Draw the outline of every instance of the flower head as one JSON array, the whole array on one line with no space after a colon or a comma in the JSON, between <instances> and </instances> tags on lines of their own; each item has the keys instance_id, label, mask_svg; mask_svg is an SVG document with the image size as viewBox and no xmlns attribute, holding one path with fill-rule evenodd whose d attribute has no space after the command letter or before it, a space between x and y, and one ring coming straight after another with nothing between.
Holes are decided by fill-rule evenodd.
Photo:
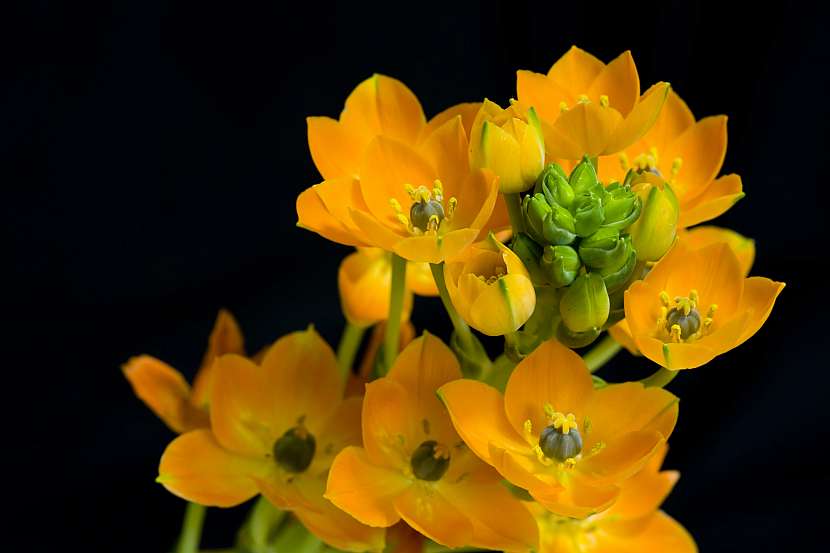
<instances>
[{"instance_id":1,"label":"flower head","mask_svg":"<svg viewBox=\"0 0 830 553\"><path fill-rule=\"evenodd\" d=\"M180 433L209 426L208 408L213 379L212 363L218 356L228 353L244 355L243 337L236 321L229 311L220 310L208 341L208 346L199 369L195 377L192 389L181 374L169 365L149 355L141 355L130 359L122 368L124 374L132 386L135 393L174 432Z\"/></svg>"},{"instance_id":2,"label":"flower head","mask_svg":"<svg viewBox=\"0 0 830 553\"><path fill-rule=\"evenodd\" d=\"M678 399L666 390L644 387L638 383L614 384L595 390L588 370L581 358L571 350L556 341L547 341L517 365L508 381L504 395L486 384L470 380L457 380L441 387L439 393L452 417L453 424L469 447L482 459L494 467L511 483L527 490L533 498L553 513L566 517L582 518L609 508L619 496L621 483L639 471L660 448L672 432L678 415Z\"/></svg>"},{"instance_id":3,"label":"flower head","mask_svg":"<svg viewBox=\"0 0 830 553\"><path fill-rule=\"evenodd\" d=\"M668 369L694 368L709 362L715 357L741 344L757 332L766 320L784 284L760 277L744 278L745 272L734 252L727 243L716 243L693 251L681 239L649 273L644 280L635 282L625 293L625 319L633 341L639 351L646 357Z\"/></svg>"},{"instance_id":4,"label":"flower head","mask_svg":"<svg viewBox=\"0 0 830 553\"><path fill-rule=\"evenodd\" d=\"M338 373L334 354L314 329L281 337L267 350L260 365L238 355L230 354L219 357L214 364L214 386L211 400L210 427L185 433L167 446L160 463L158 481L174 494L197 503L226 507L237 505L260 493L279 508L293 510L306 527L333 546L352 551L380 551L383 547L383 531L364 526L323 499L326 478L332 459L344 446L360 444L360 398L342 399L344 384Z\"/></svg>"},{"instance_id":5,"label":"flower head","mask_svg":"<svg viewBox=\"0 0 830 553\"><path fill-rule=\"evenodd\" d=\"M512 551L529 549L536 541L536 528L530 514L501 484L499 475L470 452L453 428L448 415L435 394L436 388L461 377L459 365L451 351L437 338L426 334L410 344L400 355L388 375L367 385L363 406L363 447L348 447L337 456L330 471L326 495L333 503L359 520L371 526L389 527L401 520L435 541L450 547L469 545Z\"/></svg>"},{"instance_id":6,"label":"flower head","mask_svg":"<svg viewBox=\"0 0 830 553\"><path fill-rule=\"evenodd\" d=\"M534 107L540 118L547 152L551 158L577 160L584 155L593 156L608 155L622 150L644 135L654 123L662 107L669 89L668 83L657 83L641 96L638 73L630 52L626 51L607 65L585 51L574 46L553 65L546 75L520 70L517 74L517 92L519 104L523 107Z\"/></svg>"}]
</instances>

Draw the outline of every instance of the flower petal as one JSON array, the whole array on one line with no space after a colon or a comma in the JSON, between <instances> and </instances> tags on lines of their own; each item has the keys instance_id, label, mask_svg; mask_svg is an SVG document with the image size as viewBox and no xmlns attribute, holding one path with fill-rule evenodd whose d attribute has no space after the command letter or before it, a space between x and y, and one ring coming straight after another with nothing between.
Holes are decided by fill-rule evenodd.
<instances>
[{"instance_id":1,"label":"flower petal","mask_svg":"<svg viewBox=\"0 0 830 553\"><path fill-rule=\"evenodd\" d=\"M671 491L679 478L679 474L675 471L661 471L651 470L654 460L661 458L659 451L651 459L645 468L622 484L620 494L615 504L601 515L608 523L616 518L624 520L635 519L646 516L656 511Z\"/></svg>"},{"instance_id":2,"label":"flower petal","mask_svg":"<svg viewBox=\"0 0 830 553\"><path fill-rule=\"evenodd\" d=\"M212 365L218 356L228 353L234 353L245 356L244 339L238 323L229 311L222 308L219 312L208 340L208 346L203 358L200 370L195 376L193 390L193 404L207 406L210 398L212 386Z\"/></svg>"},{"instance_id":3,"label":"flower petal","mask_svg":"<svg viewBox=\"0 0 830 553\"><path fill-rule=\"evenodd\" d=\"M544 406L549 403L556 411L564 413L574 413L579 420L593 391L593 384L585 363L579 355L555 340L551 340L544 343L517 365L508 381L505 393L505 409L508 419L517 433L523 435L525 421L530 420L536 436L547 424Z\"/></svg>"},{"instance_id":4,"label":"flower petal","mask_svg":"<svg viewBox=\"0 0 830 553\"><path fill-rule=\"evenodd\" d=\"M447 198L457 195L458 188L470 171L469 158L469 145L460 115L449 120L429 135L419 147L419 151L435 170L438 178L442 181L444 193Z\"/></svg>"},{"instance_id":5,"label":"flower petal","mask_svg":"<svg viewBox=\"0 0 830 553\"><path fill-rule=\"evenodd\" d=\"M681 159L682 163L672 184L681 206L702 194L709 183L715 178L721 167L726 153L727 141L726 116L712 116L700 120L670 144L665 153L660 153L660 166L665 174L672 174L671 169L675 159Z\"/></svg>"},{"instance_id":6,"label":"flower petal","mask_svg":"<svg viewBox=\"0 0 830 553\"><path fill-rule=\"evenodd\" d=\"M581 474L595 484L617 484L631 477L644 467L652 455L656 454L665 443L665 439L660 432L653 430L638 430L627 432L611 441L597 453L583 459L578 463L577 468Z\"/></svg>"},{"instance_id":7,"label":"flower petal","mask_svg":"<svg viewBox=\"0 0 830 553\"><path fill-rule=\"evenodd\" d=\"M314 188L310 187L299 195L296 202L296 209L298 217L297 226L313 231L327 239L344 245L359 246L369 245L354 235L335 217L330 213Z\"/></svg>"},{"instance_id":8,"label":"flower petal","mask_svg":"<svg viewBox=\"0 0 830 553\"><path fill-rule=\"evenodd\" d=\"M429 263L410 262L407 266L406 283L407 288L411 290L417 295L421 296L434 297L439 295L431 270Z\"/></svg>"},{"instance_id":9,"label":"flower petal","mask_svg":"<svg viewBox=\"0 0 830 553\"><path fill-rule=\"evenodd\" d=\"M608 329L608 332L615 341L624 347L633 355L640 355L639 349L633 339L631 331L627 321L623 319Z\"/></svg>"},{"instance_id":10,"label":"flower petal","mask_svg":"<svg viewBox=\"0 0 830 553\"><path fill-rule=\"evenodd\" d=\"M619 488L612 486L594 486L586 485L577 478L570 478L566 487L560 486L549 486L534 488L528 490L532 497L549 510L561 516L576 518L585 518L595 513L601 512L611 506L619 494Z\"/></svg>"},{"instance_id":11,"label":"flower petal","mask_svg":"<svg viewBox=\"0 0 830 553\"><path fill-rule=\"evenodd\" d=\"M412 484L401 473L372 464L363 449L358 447L347 447L335 458L329 473L325 497L338 507L365 524L378 527L389 527L401 519L394 506L395 499L405 491Z\"/></svg>"},{"instance_id":12,"label":"flower petal","mask_svg":"<svg viewBox=\"0 0 830 553\"><path fill-rule=\"evenodd\" d=\"M625 51L605 66L592 82L587 92L588 96L594 101L598 101L601 95L607 95L610 105L624 117L628 115L639 98L640 92L640 84L636 66L630 51Z\"/></svg>"},{"instance_id":13,"label":"flower petal","mask_svg":"<svg viewBox=\"0 0 830 553\"><path fill-rule=\"evenodd\" d=\"M385 531L380 528L373 528L363 524L328 501L324 499L320 501L319 509L314 510L301 508L295 508L292 512L311 533L330 546L340 550L358 553L366 551L377 553L384 551L385 543Z\"/></svg>"},{"instance_id":14,"label":"flower petal","mask_svg":"<svg viewBox=\"0 0 830 553\"><path fill-rule=\"evenodd\" d=\"M546 75L561 87L572 92L574 96L587 92L591 84L605 68L605 64L594 56L576 46L572 46L569 50L555 62Z\"/></svg>"},{"instance_id":15,"label":"flower petal","mask_svg":"<svg viewBox=\"0 0 830 553\"><path fill-rule=\"evenodd\" d=\"M471 128L478 112L481 107L481 102L471 102L469 103L461 103L451 107L441 112L429 120L429 121L422 131L418 142L420 143L427 139L432 133L448 121L460 115L465 134L467 137L471 136Z\"/></svg>"},{"instance_id":16,"label":"flower petal","mask_svg":"<svg viewBox=\"0 0 830 553\"><path fill-rule=\"evenodd\" d=\"M623 121L623 116L615 109L611 107L603 107L599 104L594 102L578 103L574 106L562 112L553 126L558 135L552 136L554 143L548 144L549 134L545 134L545 147L549 155L556 158L577 159L583 155L596 156L613 152L609 147L616 130ZM563 144L558 139L559 135L567 137L580 148L577 158L572 156L577 152L557 148Z\"/></svg>"},{"instance_id":17,"label":"flower petal","mask_svg":"<svg viewBox=\"0 0 830 553\"><path fill-rule=\"evenodd\" d=\"M330 179L342 177L359 178L359 172L363 152L368 142L365 135L352 133L342 124L338 121L327 117L307 117L308 141L312 158L323 179Z\"/></svg>"},{"instance_id":18,"label":"flower petal","mask_svg":"<svg viewBox=\"0 0 830 553\"><path fill-rule=\"evenodd\" d=\"M344 226L348 232L363 242L367 241L351 217L350 209L368 210L363 198L359 180L351 178L339 178L324 181L314 186L316 192L325 206L326 210Z\"/></svg>"},{"instance_id":19,"label":"flower petal","mask_svg":"<svg viewBox=\"0 0 830 553\"><path fill-rule=\"evenodd\" d=\"M434 488L423 485L414 485L395 499L395 508L400 516L411 526L432 540L447 547L461 547L471 543L473 528L470 520L455 507Z\"/></svg>"},{"instance_id":20,"label":"flower petal","mask_svg":"<svg viewBox=\"0 0 830 553\"><path fill-rule=\"evenodd\" d=\"M560 103L572 104L573 100L572 96L567 90L545 75L520 69L517 73L517 95L519 102L527 107L533 107L541 119L553 124L561 113Z\"/></svg>"},{"instance_id":21,"label":"flower petal","mask_svg":"<svg viewBox=\"0 0 830 553\"><path fill-rule=\"evenodd\" d=\"M347 99L340 120L346 129L369 138L375 135L384 135L408 144L414 144L426 122L421 106L416 96L400 81L383 75L375 74L357 86Z\"/></svg>"},{"instance_id":22,"label":"flower petal","mask_svg":"<svg viewBox=\"0 0 830 553\"><path fill-rule=\"evenodd\" d=\"M765 322L771 311L778 296L785 287L785 283L773 281L762 277L751 277L746 279L742 298L738 310L745 311L748 315L747 322L736 346L741 344L755 334Z\"/></svg>"},{"instance_id":23,"label":"flower petal","mask_svg":"<svg viewBox=\"0 0 830 553\"><path fill-rule=\"evenodd\" d=\"M258 491L254 478L263 471L264 461L233 454L222 448L209 430L202 429L186 433L180 436L168 445L160 461L158 481L172 493L187 500L204 505L224 507L231 507L242 503L257 495Z\"/></svg>"},{"instance_id":24,"label":"flower petal","mask_svg":"<svg viewBox=\"0 0 830 553\"><path fill-rule=\"evenodd\" d=\"M745 196L743 191L741 177L735 174L729 174L713 181L707 185L705 191L692 201L682 205L678 223L678 228L684 228L710 220L724 213Z\"/></svg>"},{"instance_id":25,"label":"flower petal","mask_svg":"<svg viewBox=\"0 0 830 553\"><path fill-rule=\"evenodd\" d=\"M368 327L388 317L391 286L391 265L389 255L386 251L373 248L367 248L349 255L341 262L338 272L338 288L343 312L349 322L360 327ZM405 294L401 320L408 320L412 309L413 298L412 293L407 290Z\"/></svg>"},{"instance_id":26,"label":"flower petal","mask_svg":"<svg viewBox=\"0 0 830 553\"><path fill-rule=\"evenodd\" d=\"M454 258L472 244L478 235L478 229L472 228L464 228L453 230L442 235L411 236L403 239L395 245L393 249L396 254L412 262L420 262L437 263Z\"/></svg>"},{"instance_id":27,"label":"flower petal","mask_svg":"<svg viewBox=\"0 0 830 553\"><path fill-rule=\"evenodd\" d=\"M414 401L407 390L397 381L387 378L381 378L367 384L362 408L362 425L363 443L367 454L372 463L397 468L402 470L409 466L411 454L423 440L423 430L419 428L420 421L410 415L414 409Z\"/></svg>"},{"instance_id":28,"label":"flower petal","mask_svg":"<svg viewBox=\"0 0 830 553\"><path fill-rule=\"evenodd\" d=\"M728 244L737 257L745 276L749 274L754 261L755 253L755 241L730 229L713 226L699 226L680 233L680 239L692 249L699 249L717 243L724 243Z\"/></svg>"},{"instance_id":29,"label":"flower petal","mask_svg":"<svg viewBox=\"0 0 830 553\"><path fill-rule=\"evenodd\" d=\"M319 473L327 470L335 456L347 446L362 446L362 433L361 418L363 397L353 396L345 399L341 402L337 409L329 418L317 436L317 451L310 472L319 465Z\"/></svg>"},{"instance_id":30,"label":"flower petal","mask_svg":"<svg viewBox=\"0 0 830 553\"><path fill-rule=\"evenodd\" d=\"M623 121L615 130L613 135L605 146L603 154L606 155L623 150L645 135L656 122L667 97L670 87L668 83L659 82L648 89L643 95Z\"/></svg>"},{"instance_id":31,"label":"flower petal","mask_svg":"<svg viewBox=\"0 0 830 553\"><path fill-rule=\"evenodd\" d=\"M162 361L147 355L141 355L130 359L121 369L130 383L136 396L140 399L174 432L180 433L209 426L209 418L205 410L196 407L190 402L191 394L189 385L180 373Z\"/></svg>"},{"instance_id":32,"label":"flower petal","mask_svg":"<svg viewBox=\"0 0 830 553\"><path fill-rule=\"evenodd\" d=\"M673 553L697 553L698 549L693 539L685 529L673 519L660 510L643 522L644 526L639 532L632 534L615 535L610 532L603 532L599 538L603 550L613 551L623 553L663 553L669 551Z\"/></svg>"},{"instance_id":33,"label":"flower petal","mask_svg":"<svg viewBox=\"0 0 830 553\"><path fill-rule=\"evenodd\" d=\"M518 274L508 274L487 287L477 298L471 306L469 313L469 323L476 329L489 336L500 336L518 330L532 315L536 302L535 290L529 278Z\"/></svg>"},{"instance_id":34,"label":"flower petal","mask_svg":"<svg viewBox=\"0 0 830 553\"><path fill-rule=\"evenodd\" d=\"M472 170L465 178L457 192L458 204L451 223L451 229L460 229L469 228L479 230L487 223L493 213L499 193L498 178L489 170Z\"/></svg>"},{"instance_id":35,"label":"flower petal","mask_svg":"<svg viewBox=\"0 0 830 553\"><path fill-rule=\"evenodd\" d=\"M651 147L656 147L658 152L664 152L669 144L695 123L695 118L687 105L674 90L669 90L665 103L654 125L636 146L641 146L637 152L646 151Z\"/></svg>"},{"instance_id":36,"label":"flower petal","mask_svg":"<svg viewBox=\"0 0 830 553\"><path fill-rule=\"evenodd\" d=\"M378 221L373 215L361 210L350 209L349 213L357 226L367 239L367 245L378 247L388 251L393 251L396 245L406 237L402 234L407 231L400 222L398 232Z\"/></svg>"}]
</instances>

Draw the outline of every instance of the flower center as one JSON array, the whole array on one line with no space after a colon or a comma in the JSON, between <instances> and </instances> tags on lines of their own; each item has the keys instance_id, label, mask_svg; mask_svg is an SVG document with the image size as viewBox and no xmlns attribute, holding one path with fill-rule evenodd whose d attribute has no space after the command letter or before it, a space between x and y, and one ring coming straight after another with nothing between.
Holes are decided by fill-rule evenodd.
<instances>
[{"instance_id":1,"label":"flower center","mask_svg":"<svg viewBox=\"0 0 830 553\"><path fill-rule=\"evenodd\" d=\"M451 221L457 205L457 200L453 196L449 200L445 211L443 200L443 187L440 180L434 180L432 191L423 185L416 188L409 184L405 185L406 190L412 201L408 217L404 212L399 201L393 198L389 200L390 204L395 212L396 217L407 229L413 235L437 234L443 221Z\"/></svg>"},{"instance_id":2,"label":"flower center","mask_svg":"<svg viewBox=\"0 0 830 553\"><path fill-rule=\"evenodd\" d=\"M572 413L565 414L558 412L553 412L549 417L551 424L544 428L540 434L539 445L541 451L546 458L564 462L573 462L576 456L582 451L583 444L575 417Z\"/></svg>"},{"instance_id":3,"label":"flower center","mask_svg":"<svg viewBox=\"0 0 830 553\"><path fill-rule=\"evenodd\" d=\"M625 153L620 153L618 157L623 171L628 171L630 168L639 173L650 172L664 179L662 172L658 169L659 157L657 148L653 146L646 151L640 154L631 161ZM677 157L672 160L671 174L668 180L669 184L674 184L677 176L682 166L683 160L681 157Z\"/></svg>"},{"instance_id":4,"label":"flower center","mask_svg":"<svg viewBox=\"0 0 830 553\"><path fill-rule=\"evenodd\" d=\"M578 96L577 99L576 104L588 104L592 102L588 95L583 93ZM603 94L604 95L600 95L599 100L600 107L607 108L609 104L609 100L608 96ZM566 101L561 101L559 106L560 108L560 112L564 112L570 109Z\"/></svg>"},{"instance_id":5,"label":"flower center","mask_svg":"<svg viewBox=\"0 0 830 553\"><path fill-rule=\"evenodd\" d=\"M416 478L427 481L437 481L445 474L449 466L450 460L450 450L444 445L439 443L434 440L429 440L422 443L413 453L411 459L411 468Z\"/></svg>"},{"instance_id":6,"label":"flower center","mask_svg":"<svg viewBox=\"0 0 830 553\"><path fill-rule=\"evenodd\" d=\"M714 304L710 305L705 317L702 317L698 309L699 297L696 290L691 290L688 296L676 296L673 301L664 290L659 296L662 304L660 317L657 322L657 334L666 342L673 342L678 343L696 340L710 332L713 318L718 306Z\"/></svg>"},{"instance_id":7,"label":"flower center","mask_svg":"<svg viewBox=\"0 0 830 553\"><path fill-rule=\"evenodd\" d=\"M296 473L304 472L310 465L313 459L316 448L316 441L313 435L308 432L301 420L297 426L286 431L281 437L277 439L273 447L273 453L276 463L287 472Z\"/></svg>"}]
</instances>

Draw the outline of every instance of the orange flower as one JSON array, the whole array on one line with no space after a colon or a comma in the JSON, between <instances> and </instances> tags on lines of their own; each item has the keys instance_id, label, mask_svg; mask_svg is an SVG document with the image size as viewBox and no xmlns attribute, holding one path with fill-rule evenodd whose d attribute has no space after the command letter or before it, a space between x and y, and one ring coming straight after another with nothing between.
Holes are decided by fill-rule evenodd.
<instances>
[{"instance_id":1,"label":"orange flower","mask_svg":"<svg viewBox=\"0 0 830 553\"><path fill-rule=\"evenodd\" d=\"M682 526L658 508L675 484L679 475L673 471L659 471L666 449L665 445L661 451L654 455L644 469L621 485L620 495L616 503L608 510L583 520L565 519L549 512L537 504L528 504L537 519L540 530L540 553L576 553L613 551L623 553L697 553L697 548L693 539Z\"/></svg>"},{"instance_id":2,"label":"orange flower","mask_svg":"<svg viewBox=\"0 0 830 553\"><path fill-rule=\"evenodd\" d=\"M599 159L599 174L603 182L622 181L628 169L649 170L662 175L670 184L678 199L680 207L679 227L684 228L712 219L723 213L744 196L741 179L738 175L732 174L717 178L723 163L727 146L726 115L706 117L696 122L692 113L680 97L671 91L657 121L647 134L615 156L604 157Z\"/></svg>"},{"instance_id":3,"label":"orange flower","mask_svg":"<svg viewBox=\"0 0 830 553\"><path fill-rule=\"evenodd\" d=\"M666 368L672 370L698 367L741 344L757 332L766 320L784 284L760 277L744 278L745 271L732 249L725 243L716 243L693 251L681 239L649 273L644 280L635 282L625 293L625 318L636 348L646 357Z\"/></svg>"},{"instance_id":4,"label":"orange flower","mask_svg":"<svg viewBox=\"0 0 830 553\"><path fill-rule=\"evenodd\" d=\"M517 92L519 104L525 109L534 106L541 120L546 150L550 158L576 160L584 155L593 156L608 155L624 149L644 135L654 123L665 101L669 87L668 83L657 83L641 96L638 73L630 52L626 51L607 65L585 51L574 46L557 61L545 75L523 70L517 71Z\"/></svg>"},{"instance_id":5,"label":"orange flower","mask_svg":"<svg viewBox=\"0 0 830 553\"><path fill-rule=\"evenodd\" d=\"M238 325L231 313L225 310L220 310L208 341L208 346L203 358L201 366L195 377L193 390L179 372L167 364L149 355L142 355L131 358L121 369L132 386L135 394L172 430L178 433L209 426L208 406L213 380L212 365L216 357L228 353L244 354L243 338Z\"/></svg>"},{"instance_id":6,"label":"orange flower","mask_svg":"<svg viewBox=\"0 0 830 553\"><path fill-rule=\"evenodd\" d=\"M639 471L660 448L672 433L678 414L678 400L674 395L660 388L646 388L635 382L611 385L595 390L585 363L577 354L557 341L547 341L517 365L509 379L504 394L481 382L470 380L459 380L443 386L438 392L450 412L454 426L467 444L478 456L494 467L511 483L527 490L533 498L545 507L560 516L582 518L607 509L618 497L621 483Z\"/></svg>"},{"instance_id":7,"label":"orange flower","mask_svg":"<svg viewBox=\"0 0 830 553\"><path fill-rule=\"evenodd\" d=\"M384 320L373 327L372 333L363 355L357 374L350 375L346 390L346 396L358 395L362 397L367 383L372 380L373 375L377 373L376 366L380 349L385 337L386 324ZM416 330L410 321L402 322L399 332L399 352L403 350L415 337Z\"/></svg>"},{"instance_id":8,"label":"orange flower","mask_svg":"<svg viewBox=\"0 0 830 553\"><path fill-rule=\"evenodd\" d=\"M260 366L237 354L222 355L214 364L214 386L211 399L210 428L198 429L181 435L166 448L160 463L158 481L174 494L200 504L225 507L238 505L261 493L277 507L291 510L311 532L335 547L352 551L381 551L384 544L383 532L361 524L323 498L327 473L332 459L344 446L360 444L360 398L342 399L344 383L339 376L334 353L314 329L281 337L266 351Z\"/></svg>"},{"instance_id":9,"label":"orange flower","mask_svg":"<svg viewBox=\"0 0 830 553\"><path fill-rule=\"evenodd\" d=\"M337 456L330 471L326 495L334 504L366 524L379 527L390 527L401 519L429 538L448 547L473 546L511 551L531 549L537 538L535 524L529 512L500 483L501 477L469 451L453 428L446 412L435 394L437 387L461 377L459 365L452 352L436 337L426 334L409 345L400 355L388 375L367 385L363 406L363 429L364 447L348 447Z\"/></svg>"}]
</instances>

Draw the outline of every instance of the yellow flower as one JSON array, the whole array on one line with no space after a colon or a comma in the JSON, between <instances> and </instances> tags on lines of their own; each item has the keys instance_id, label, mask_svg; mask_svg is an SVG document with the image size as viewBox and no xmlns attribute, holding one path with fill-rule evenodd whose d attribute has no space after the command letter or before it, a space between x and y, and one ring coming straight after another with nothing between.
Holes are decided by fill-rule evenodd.
<instances>
[{"instance_id":1,"label":"yellow flower","mask_svg":"<svg viewBox=\"0 0 830 553\"><path fill-rule=\"evenodd\" d=\"M327 473L334 456L345 446L360 444L360 397L342 399L344 384L338 373L334 352L312 329L283 336L267 350L260 365L238 355L222 355L214 364L214 386L211 398L210 427L191 431L181 435L166 448L160 463L158 481L174 494L200 504L225 507L238 505L260 493L279 508L292 510L309 530L334 547L351 551L382 551L384 542L383 531L362 525L323 498Z\"/></svg>"},{"instance_id":2,"label":"yellow flower","mask_svg":"<svg viewBox=\"0 0 830 553\"><path fill-rule=\"evenodd\" d=\"M685 228L714 218L726 211L744 196L741 179L738 175L732 174L717 178L723 163L727 146L727 117L723 115L706 117L696 122L692 113L680 97L671 91L661 113L653 127L643 138L615 156L604 157L599 159L599 174L603 182L622 181L628 169L646 170L658 173L669 182L679 201L680 207L679 227Z\"/></svg>"},{"instance_id":3,"label":"yellow flower","mask_svg":"<svg viewBox=\"0 0 830 553\"><path fill-rule=\"evenodd\" d=\"M454 355L438 338L426 334L409 345L400 355L388 375L367 385L363 406L363 447L348 447L337 456L330 470L326 496L336 505L367 525L387 528L402 520L431 539L448 547L458 547L466 545L510 551L527 551L538 540L535 523L527 510L501 484L500 476L468 450L453 428L446 411L434 393L439 386L461 377L459 365Z\"/></svg>"},{"instance_id":4,"label":"yellow flower","mask_svg":"<svg viewBox=\"0 0 830 553\"><path fill-rule=\"evenodd\" d=\"M527 504L538 520L540 532L540 553L577 553L613 551L623 553L697 553L697 548L693 539L681 525L658 509L675 484L679 475L673 471L659 471L666 449L665 445L639 473L622 484L617 502L607 510L583 520L568 519L553 514L536 504Z\"/></svg>"},{"instance_id":5,"label":"yellow flower","mask_svg":"<svg viewBox=\"0 0 830 553\"><path fill-rule=\"evenodd\" d=\"M149 355L142 355L131 358L121 369L132 386L135 394L174 432L180 433L209 426L208 406L213 380L212 366L216 357L228 353L245 354L242 334L234 317L227 310L220 310L208 341L208 346L199 369L195 377L193 390L179 372L167 364Z\"/></svg>"},{"instance_id":6,"label":"yellow flower","mask_svg":"<svg viewBox=\"0 0 830 553\"><path fill-rule=\"evenodd\" d=\"M674 395L660 388L645 388L639 383L614 384L595 390L585 363L576 353L556 341L547 341L519 363L509 378L504 394L481 382L466 379L445 384L439 391L456 429L470 448L481 458L494 467L511 483L527 490L533 498L549 510L563 517L582 518L607 509L618 498L621 483L638 472L661 447L673 431L678 414L678 400Z\"/></svg>"},{"instance_id":7,"label":"yellow flower","mask_svg":"<svg viewBox=\"0 0 830 553\"><path fill-rule=\"evenodd\" d=\"M460 261L447 263L444 268L446 284L452 303L462 318L471 326L489 336L500 336L516 331L531 317L536 304L535 291L528 272L516 254L496 239L493 234L488 240L471 246Z\"/></svg>"},{"instance_id":8,"label":"yellow flower","mask_svg":"<svg viewBox=\"0 0 830 553\"><path fill-rule=\"evenodd\" d=\"M518 193L531 188L544 167L545 154L544 142L539 121L532 107L528 112L527 122L520 118L516 110L512 109L505 110L489 100L485 100L475 119L470 136L471 162L474 167L491 169L499 178L499 186L502 193Z\"/></svg>"},{"instance_id":9,"label":"yellow flower","mask_svg":"<svg viewBox=\"0 0 830 553\"><path fill-rule=\"evenodd\" d=\"M644 135L654 123L665 101L669 88L668 83L656 83L640 97L640 84L637 70L630 52L626 51L607 65L585 51L574 46L553 65L546 75L520 70L517 74L517 92L519 104L525 109L533 106L541 119L546 151L551 158L577 160L584 155L593 156L608 155L624 149Z\"/></svg>"},{"instance_id":10,"label":"yellow flower","mask_svg":"<svg viewBox=\"0 0 830 553\"><path fill-rule=\"evenodd\" d=\"M733 250L725 243L716 243L693 251L681 239L643 280L635 282L625 293L625 320L637 349L646 357L670 370L699 367L715 357L741 344L757 332L766 320L784 284L760 277L744 278L745 272Z\"/></svg>"}]
</instances>

